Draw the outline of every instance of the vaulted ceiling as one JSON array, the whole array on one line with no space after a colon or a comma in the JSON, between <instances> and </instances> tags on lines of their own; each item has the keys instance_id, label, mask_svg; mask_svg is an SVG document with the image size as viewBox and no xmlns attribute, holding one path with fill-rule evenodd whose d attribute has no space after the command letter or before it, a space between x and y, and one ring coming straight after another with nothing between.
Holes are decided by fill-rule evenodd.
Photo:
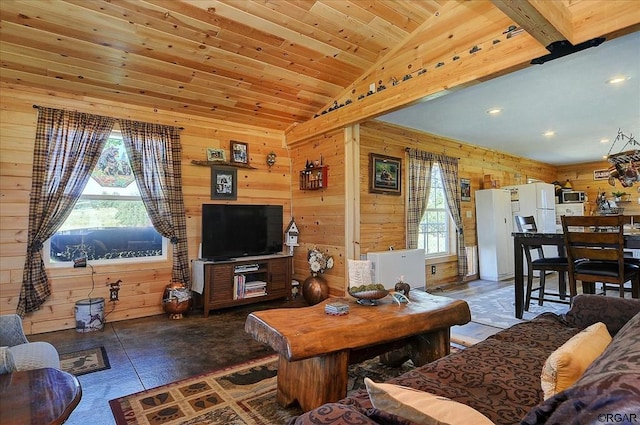
<instances>
[{"instance_id":1,"label":"vaulted ceiling","mask_svg":"<svg viewBox=\"0 0 640 425\"><path fill-rule=\"evenodd\" d=\"M592 1L588 0L463 0L138 0L3 0L0 4L0 80L8 85L21 84L171 111L176 111L286 131L290 140L300 140L325 130L369 119L451 89L465 87L528 65L529 60L549 53L545 46L563 39L575 45L599 36L613 37L639 29L640 11L635 0Z\"/></svg>"}]
</instances>

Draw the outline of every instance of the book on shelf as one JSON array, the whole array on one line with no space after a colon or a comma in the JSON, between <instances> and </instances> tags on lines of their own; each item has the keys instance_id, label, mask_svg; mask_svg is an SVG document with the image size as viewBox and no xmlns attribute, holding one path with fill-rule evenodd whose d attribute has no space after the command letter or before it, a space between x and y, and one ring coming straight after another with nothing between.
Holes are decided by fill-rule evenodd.
<instances>
[{"instance_id":1,"label":"book on shelf","mask_svg":"<svg viewBox=\"0 0 640 425\"><path fill-rule=\"evenodd\" d=\"M245 288L253 288L266 287L267 283L268 282L263 281L255 280L254 281L246 282L245 284Z\"/></svg>"},{"instance_id":2,"label":"book on shelf","mask_svg":"<svg viewBox=\"0 0 640 425\"><path fill-rule=\"evenodd\" d=\"M251 281L247 282L245 275L234 275L233 292L233 299L236 300L266 295L267 293L266 288L267 282L256 280Z\"/></svg>"},{"instance_id":3,"label":"book on shelf","mask_svg":"<svg viewBox=\"0 0 640 425\"><path fill-rule=\"evenodd\" d=\"M259 268L259 264L246 264L244 265L239 265L234 268L235 273L242 272L257 271Z\"/></svg>"}]
</instances>

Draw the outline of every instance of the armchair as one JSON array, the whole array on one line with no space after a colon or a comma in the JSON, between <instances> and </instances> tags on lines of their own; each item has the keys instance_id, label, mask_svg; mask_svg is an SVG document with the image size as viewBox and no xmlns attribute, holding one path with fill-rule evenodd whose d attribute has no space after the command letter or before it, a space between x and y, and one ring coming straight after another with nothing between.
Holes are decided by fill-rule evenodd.
<instances>
[{"instance_id":1,"label":"armchair","mask_svg":"<svg viewBox=\"0 0 640 425\"><path fill-rule=\"evenodd\" d=\"M11 314L7 315L0 315L0 373L9 373L17 371L44 368L48 367L53 368L60 369L60 363L58 353L54 346L46 342L29 342L26 337L23 330L21 317L16 314Z\"/></svg>"}]
</instances>

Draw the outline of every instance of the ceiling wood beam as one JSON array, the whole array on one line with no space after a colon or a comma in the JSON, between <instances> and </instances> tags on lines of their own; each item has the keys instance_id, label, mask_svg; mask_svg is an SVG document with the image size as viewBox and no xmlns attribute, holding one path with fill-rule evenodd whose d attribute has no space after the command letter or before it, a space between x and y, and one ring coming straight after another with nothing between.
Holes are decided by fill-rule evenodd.
<instances>
[{"instance_id":1,"label":"ceiling wood beam","mask_svg":"<svg viewBox=\"0 0 640 425\"><path fill-rule=\"evenodd\" d=\"M546 2L549 3L554 3L553 9L547 8L548 12L553 11L555 24L553 24L527 0L492 0L493 4L545 47L550 45L555 42L568 39L571 35L562 32L561 30L568 31L571 29L571 16L569 12L564 13L566 8L559 2Z\"/></svg>"},{"instance_id":2,"label":"ceiling wood beam","mask_svg":"<svg viewBox=\"0 0 640 425\"><path fill-rule=\"evenodd\" d=\"M479 83L507 70L520 68L532 59L547 52L536 40L525 32L507 41L485 47L482 51L461 60L453 62L398 84L341 108L317 117L293 127L286 132L286 139L289 146L312 137L349 125L362 122L401 108L428 97L442 93L452 88L459 88Z\"/></svg>"}]
</instances>

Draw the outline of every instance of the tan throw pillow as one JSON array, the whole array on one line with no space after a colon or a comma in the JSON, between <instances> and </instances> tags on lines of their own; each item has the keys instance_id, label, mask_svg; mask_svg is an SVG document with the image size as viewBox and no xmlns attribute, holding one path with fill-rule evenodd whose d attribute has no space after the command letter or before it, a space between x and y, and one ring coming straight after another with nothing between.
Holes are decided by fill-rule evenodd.
<instances>
[{"instance_id":1,"label":"tan throw pillow","mask_svg":"<svg viewBox=\"0 0 640 425\"><path fill-rule=\"evenodd\" d=\"M612 339L604 323L599 322L592 325L575 335L550 355L544 364L541 376L541 385L546 399L570 387L578 380L593 361L602 354Z\"/></svg>"},{"instance_id":2,"label":"tan throw pillow","mask_svg":"<svg viewBox=\"0 0 640 425\"><path fill-rule=\"evenodd\" d=\"M364 379L372 403L375 408L401 417L423 425L466 425L470 424L479 425L494 425L489 419L471 407L440 396L407 387L389 384L376 384L368 378Z\"/></svg>"}]
</instances>

